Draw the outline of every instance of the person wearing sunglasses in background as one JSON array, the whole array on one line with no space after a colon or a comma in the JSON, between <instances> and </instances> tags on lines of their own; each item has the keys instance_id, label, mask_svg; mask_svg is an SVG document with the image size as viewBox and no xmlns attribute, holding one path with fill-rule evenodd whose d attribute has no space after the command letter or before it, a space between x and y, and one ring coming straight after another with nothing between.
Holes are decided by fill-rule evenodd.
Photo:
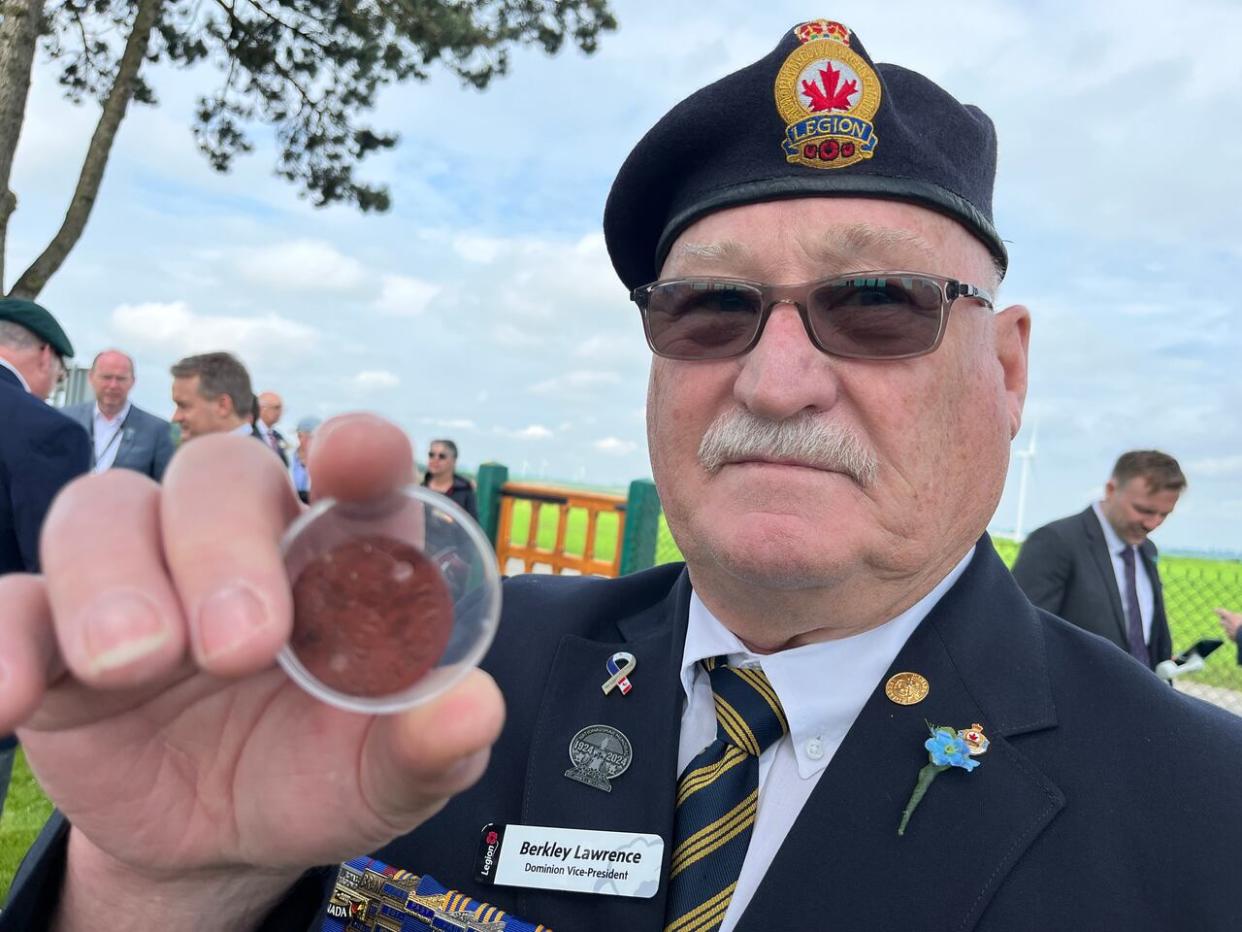
<instances>
[{"instance_id":1,"label":"person wearing sunglasses in background","mask_svg":"<svg viewBox=\"0 0 1242 932\"><path fill-rule=\"evenodd\" d=\"M427 469L422 484L450 498L477 521L478 517L476 495L473 485L469 480L455 472L458 453L455 441L444 439L432 441L429 446Z\"/></svg>"},{"instance_id":2,"label":"person wearing sunglasses in background","mask_svg":"<svg viewBox=\"0 0 1242 932\"><path fill-rule=\"evenodd\" d=\"M73 346L55 318L42 306L27 300L0 298L0 574L40 571L38 540L43 521L54 497L67 482L91 469L90 438L80 425L45 403L66 374L65 358L73 355ZM0 724L0 812L4 806L16 743ZM0 626L7 623L5 603L0 602ZM0 657L0 679L7 673L4 660Z\"/></svg>"},{"instance_id":3,"label":"person wearing sunglasses in background","mask_svg":"<svg viewBox=\"0 0 1242 932\"><path fill-rule=\"evenodd\" d=\"M1170 690L1111 645L1031 606L984 533L1000 495L1026 394L1029 311L995 300L1008 255L990 216L997 140L990 119L915 72L873 61L848 27L821 19L791 28L769 55L689 96L644 136L622 166L605 207L604 234L616 271L637 302L653 355L646 412L652 468L671 531L686 560L613 580L529 575L507 581L498 638L478 671L438 700L380 720L319 707L270 666L290 627L289 592L276 542L296 511L280 476L239 486L215 467L226 446L237 470L262 478L269 457L233 438L209 438L177 455L163 490L133 490L166 533L115 531L105 542L116 563L85 581L68 571L80 546L69 525L110 528L105 497L70 494L48 539L49 576L0 583L15 622L0 650L22 674L0 697L0 727L30 721L22 737L62 815L43 833L0 929L95 928L103 914L140 928L333 930L377 927L380 896L385 925L665 932L860 930L1234 929L1236 856L1242 813L1218 795L1242 770L1242 721ZM368 498L408 482L414 461L400 429L373 416L330 420L316 438L314 486L327 497ZM149 778L139 792L117 793L138 758ZM370 850L389 870L363 858L339 874L332 863ZM106 744L123 766L91 751ZM45 682L61 662L71 675Z\"/></svg>"}]
</instances>

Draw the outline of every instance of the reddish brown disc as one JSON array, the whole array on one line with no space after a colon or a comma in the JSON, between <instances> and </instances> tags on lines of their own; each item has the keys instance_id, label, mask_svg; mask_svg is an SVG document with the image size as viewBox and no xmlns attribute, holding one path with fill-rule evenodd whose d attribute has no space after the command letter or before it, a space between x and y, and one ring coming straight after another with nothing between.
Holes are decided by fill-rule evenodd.
<instances>
[{"instance_id":1,"label":"reddish brown disc","mask_svg":"<svg viewBox=\"0 0 1242 932\"><path fill-rule=\"evenodd\" d=\"M331 689L353 696L376 697L400 693L414 684L437 663L450 639L454 614L452 597L435 564L416 548L385 536L369 536L344 543L308 563L293 584L295 619L290 648L310 673Z\"/></svg>"}]
</instances>

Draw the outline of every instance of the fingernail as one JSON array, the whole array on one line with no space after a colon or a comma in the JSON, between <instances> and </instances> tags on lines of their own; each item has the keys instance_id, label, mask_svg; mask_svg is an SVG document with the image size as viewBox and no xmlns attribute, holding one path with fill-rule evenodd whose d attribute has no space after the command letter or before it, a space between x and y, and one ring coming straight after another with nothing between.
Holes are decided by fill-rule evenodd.
<instances>
[{"instance_id":1,"label":"fingernail","mask_svg":"<svg viewBox=\"0 0 1242 932\"><path fill-rule=\"evenodd\" d=\"M88 608L83 628L83 641L89 665L94 672L108 671L130 664L153 653L165 643L170 634L170 628L149 598L140 592L131 590L109 593Z\"/></svg>"},{"instance_id":2,"label":"fingernail","mask_svg":"<svg viewBox=\"0 0 1242 932\"><path fill-rule=\"evenodd\" d=\"M207 598L200 608L198 627L200 651L203 659L210 659L227 654L250 639L258 631L268 624L269 619L262 601L248 584L237 583L217 591Z\"/></svg>"}]
</instances>

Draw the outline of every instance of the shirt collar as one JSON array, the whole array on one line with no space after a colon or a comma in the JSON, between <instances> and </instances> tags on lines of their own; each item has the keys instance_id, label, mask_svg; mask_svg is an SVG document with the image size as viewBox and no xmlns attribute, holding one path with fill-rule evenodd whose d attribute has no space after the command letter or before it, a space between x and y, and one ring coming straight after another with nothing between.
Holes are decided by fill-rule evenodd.
<instances>
[{"instance_id":1,"label":"shirt collar","mask_svg":"<svg viewBox=\"0 0 1242 932\"><path fill-rule=\"evenodd\" d=\"M95 422L110 425L123 421L130 411L131 403L127 400L123 407L118 413L116 417L109 419L102 412L97 402L95 406L94 413Z\"/></svg>"},{"instance_id":2,"label":"shirt collar","mask_svg":"<svg viewBox=\"0 0 1242 932\"><path fill-rule=\"evenodd\" d=\"M1102 529L1109 552L1114 555L1122 553L1128 546L1118 535L1102 511L1101 503L1095 502L1091 505L1101 525Z\"/></svg>"},{"instance_id":3,"label":"shirt collar","mask_svg":"<svg viewBox=\"0 0 1242 932\"><path fill-rule=\"evenodd\" d=\"M808 779L828 765L828 758L812 759L804 751L808 739L818 738L827 743L840 744L878 683L917 626L964 572L975 552L974 546L944 578L912 607L880 626L851 637L814 643L763 655L753 653L709 611L695 592L691 595L687 633L681 668L681 682L688 701L703 659L725 655L732 666L760 666L777 693L790 726L790 733L800 775Z\"/></svg>"},{"instance_id":4,"label":"shirt collar","mask_svg":"<svg viewBox=\"0 0 1242 932\"><path fill-rule=\"evenodd\" d=\"M16 376L24 390L28 393L32 393L30 387L27 381L19 370L5 359L0 358L0 365L12 372Z\"/></svg>"},{"instance_id":5,"label":"shirt collar","mask_svg":"<svg viewBox=\"0 0 1242 932\"><path fill-rule=\"evenodd\" d=\"M252 436L254 431L253 425L247 422L243 422L228 433L244 436Z\"/></svg>"}]
</instances>

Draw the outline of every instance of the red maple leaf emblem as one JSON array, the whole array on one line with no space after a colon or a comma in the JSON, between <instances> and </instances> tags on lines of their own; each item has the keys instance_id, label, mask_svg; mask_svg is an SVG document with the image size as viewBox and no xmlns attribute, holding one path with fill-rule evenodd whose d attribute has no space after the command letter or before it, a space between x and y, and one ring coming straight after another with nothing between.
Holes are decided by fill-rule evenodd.
<instances>
[{"instance_id":1,"label":"red maple leaf emblem","mask_svg":"<svg viewBox=\"0 0 1242 932\"><path fill-rule=\"evenodd\" d=\"M802 85L803 93L809 98L812 111L817 112L829 110L848 110L850 106L850 99L858 90L856 80L851 80L838 86L842 72L833 68L831 63L825 63L825 67L819 71L822 86L812 81L803 81Z\"/></svg>"},{"instance_id":2,"label":"red maple leaf emblem","mask_svg":"<svg viewBox=\"0 0 1242 932\"><path fill-rule=\"evenodd\" d=\"M487 834L486 839L486 844L491 845L495 844L498 840L498 834L494 831L492 831Z\"/></svg>"}]
</instances>

